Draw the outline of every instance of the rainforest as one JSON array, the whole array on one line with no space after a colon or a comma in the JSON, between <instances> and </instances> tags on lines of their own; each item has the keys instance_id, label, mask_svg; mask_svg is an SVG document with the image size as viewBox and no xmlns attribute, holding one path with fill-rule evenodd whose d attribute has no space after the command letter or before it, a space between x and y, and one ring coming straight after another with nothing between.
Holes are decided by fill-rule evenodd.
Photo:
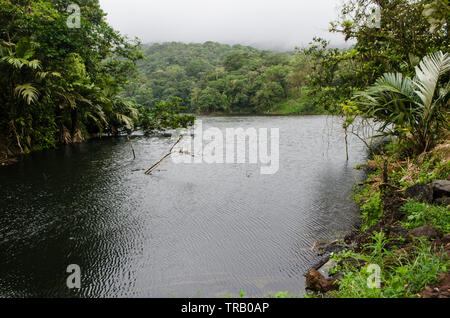
<instances>
[{"instance_id":1,"label":"rainforest","mask_svg":"<svg viewBox=\"0 0 450 318\"><path fill-rule=\"evenodd\" d=\"M448 298L450 285L450 104L449 1L443 0L342 0L335 9L329 7L337 1L267 2L196 1L109 2L96 0L0 0L0 245L0 298L216 297L331 298ZM77 269L76 283L66 284L69 268ZM156 14L141 17L146 8ZM213 160L203 160L207 151ZM160 8L170 4L169 12ZM328 13L332 18L322 23Z\"/></svg>"}]
</instances>

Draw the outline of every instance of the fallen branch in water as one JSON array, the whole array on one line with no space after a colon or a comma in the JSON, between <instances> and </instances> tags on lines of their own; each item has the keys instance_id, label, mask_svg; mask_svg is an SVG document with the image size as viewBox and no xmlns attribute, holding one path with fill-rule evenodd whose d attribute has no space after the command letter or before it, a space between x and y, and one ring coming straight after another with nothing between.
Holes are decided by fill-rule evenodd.
<instances>
[{"instance_id":1,"label":"fallen branch in water","mask_svg":"<svg viewBox=\"0 0 450 318\"><path fill-rule=\"evenodd\" d=\"M178 143L180 142L183 137L181 134L178 139L175 143L170 149L168 153L165 155L156 163L146 171L145 172L146 175L152 174L150 173L161 163L168 157L173 153L173 150Z\"/></svg>"},{"instance_id":2,"label":"fallen branch in water","mask_svg":"<svg viewBox=\"0 0 450 318\"><path fill-rule=\"evenodd\" d=\"M134 148L131 141L129 137L127 135L127 140L129 143L130 144L134 159L136 159Z\"/></svg>"}]
</instances>

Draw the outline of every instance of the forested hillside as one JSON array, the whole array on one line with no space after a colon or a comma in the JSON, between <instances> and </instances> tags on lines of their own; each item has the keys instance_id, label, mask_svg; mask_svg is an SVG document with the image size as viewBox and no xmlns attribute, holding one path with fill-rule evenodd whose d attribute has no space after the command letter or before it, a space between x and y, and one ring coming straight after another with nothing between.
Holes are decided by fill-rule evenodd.
<instances>
[{"instance_id":1,"label":"forested hillside","mask_svg":"<svg viewBox=\"0 0 450 318\"><path fill-rule=\"evenodd\" d=\"M0 79L0 160L5 160L9 157L37 150L54 147L59 143L73 143L80 142L92 136L107 133L115 135L122 129L131 129L137 126L144 126L150 130L181 125L185 125L191 118L177 117L174 103L163 103L158 108L167 110L162 118L119 95L128 80L136 75L136 62L142 58L139 41L131 41L109 26L105 20L105 14L99 6L98 0L81 0L76 2L83 14L79 18L79 26L73 26L72 11L67 9L74 3L68 0L48 0L18 1L0 0L0 71L2 75Z\"/></svg>"},{"instance_id":2,"label":"forested hillside","mask_svg":"<svg viewBox=\"0 0 450 318\"><path fill-rule=\"evenodd\" d=\"M308 56L303 53L276 53L238 45L233 46L211 42L200 44L188 44L172 42L168 43L150 45L144 48L145 60L138 63L139 77L126 88L125 95L134 99L139 104L150 106L157 102L174 97L181 98L188 111L198 113L260 113L273 112L281 109L286 103L290 103L293 112L321 112L320 107L312 107L312 103L304 103L305 88L310 62Z\"/></svg>"}]
</instances>

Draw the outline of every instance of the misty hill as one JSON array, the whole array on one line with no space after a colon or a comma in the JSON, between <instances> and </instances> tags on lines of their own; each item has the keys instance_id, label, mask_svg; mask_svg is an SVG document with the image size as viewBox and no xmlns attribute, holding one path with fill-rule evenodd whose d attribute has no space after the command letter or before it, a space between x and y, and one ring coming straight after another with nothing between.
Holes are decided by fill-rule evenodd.
<instances>
[{"instance_id":1,"label":"misty hill","mask_svg":"<svg viewBox=\"0 0 450 318\"><path fill-rule=\"evenodd\" d=\"M167 100L173 97L179 97L190 112L205 113L217 112L238 113L259 113L273 111L276 106L291 99L299 97L299 92L304 84L308 69L304 55L300 54L273 52L240 45L230 45L211 42L186 44L177 42L154 44L144 46L145 60L138 64L139 78L131 83L126 89L125 93L127 97L132 98L141 105L152 106L157 102Z\"/></svg>"}]
</instances>

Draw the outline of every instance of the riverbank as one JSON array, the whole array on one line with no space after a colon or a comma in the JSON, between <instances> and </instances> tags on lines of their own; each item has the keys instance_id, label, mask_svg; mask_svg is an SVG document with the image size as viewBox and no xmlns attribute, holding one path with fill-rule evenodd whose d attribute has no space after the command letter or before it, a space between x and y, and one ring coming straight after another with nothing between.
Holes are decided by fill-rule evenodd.
<instances>
[{"instance_id":1,"label":"riverbank","mask_svg":"<svg viewBox=\"0 0 450 318\"><path fill-rule=\"evenodd\" d=\"M296 98L291 98L274 104L269 110L261 112L228 112L224 111L220 112L203 112L199 115L203 115L228 116L292 116L315 115L326 115L331 114L324 109L314 104L314 102L308 94L308 90L304 88L304 92Z\"/></svg>"},{"instance_id":2,"label":"riverbank","mask_svg":"<svg viewBox=\"0 0 450 318\"><path fill-rule=\"evenodd\" d=\"M305 274L307 287L313 291L308 297L356 298L375 297L433 297L446 298L450 296L450 208L450 144L448 138L432 150L418 156L404 156L400 145L393 143L387 145L383 151L361 167L367 170L369 178L355 187L353 199L359 204L361 211L361 228L340 241L336 241L323 249L327 252L323 260Z\"/></svg>"}]
</instances>

